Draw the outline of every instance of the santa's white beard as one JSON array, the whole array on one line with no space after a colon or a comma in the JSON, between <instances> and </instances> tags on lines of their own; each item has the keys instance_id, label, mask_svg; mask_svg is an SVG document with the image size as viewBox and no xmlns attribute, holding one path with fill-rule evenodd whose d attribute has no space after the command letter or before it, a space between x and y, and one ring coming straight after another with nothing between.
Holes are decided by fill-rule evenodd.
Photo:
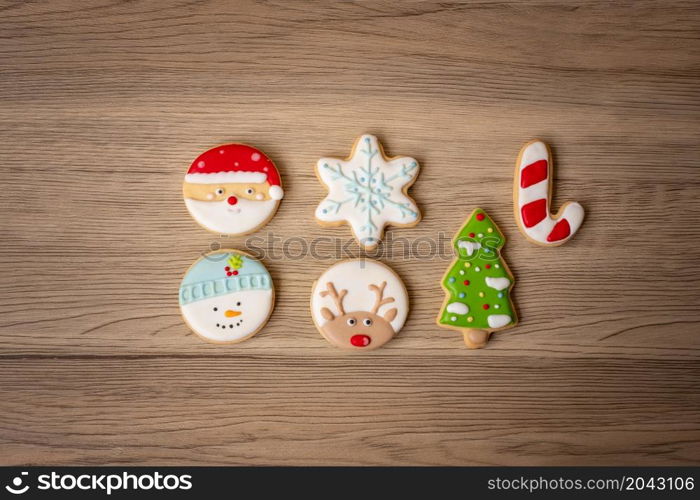
<instances>
[{"instance_id":1,"label":"santa's white beard","mask_svg":"<svg viewBox=\"0 0 700 500\"><path fill-rule=\"evenodd\" d=\"M198 335L215 342L232 342L246 338L256 332L265 323L271 312L273 299L273 290L246 290L225 295L201 300L181 306L183 316L187 323ZM225 310L237 310L241 315L229 318L225 314Z\"/></svg>"},{"instance_id":2,"label":"santa's white beard","mask_svg":"<svg viewBox=\"0 0 700 500\"><path fill-rule=\"evenodd\" d=\"M190 213L198 223L211 231L226 234L242 234L254 231L271 217L277 206L279 200L266 200L256 201L239 198L235 205L230 205L226 200L220 201L202 201L185 198L186 205Z\"/></svg>"}]
</instances>

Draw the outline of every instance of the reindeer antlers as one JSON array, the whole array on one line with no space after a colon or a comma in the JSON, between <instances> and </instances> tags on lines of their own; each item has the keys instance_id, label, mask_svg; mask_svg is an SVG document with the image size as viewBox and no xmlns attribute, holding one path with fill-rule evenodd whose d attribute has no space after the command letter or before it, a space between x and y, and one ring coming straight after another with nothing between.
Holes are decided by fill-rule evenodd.
<instances>
[{"instance_id":1,"label":"reindeer antlers","mask_svg":"<svg viewBox=\"0 0 700 500\"><path fill-rule=\"evenodd\" d=\"M320 293L321 297L331 296L335 303L339 313L339 315L344 315L345 313L342 303L344 297L347 293L347 290L343 289L338 293L335 288L332 282L327 282L327 291L321 291Z\"/></svg>"},{"instance_id":2,"label":"reindeer antlers","mask_svg":"<svg viewBox=\"0 0 700 500\"><path fill-rule=\"evenodd\" d=\"M385 304L393 302L396 300L392 297L382 299L385 287L386 287L386 281L383 281L380 286L370 284L368 288L373 291L377 295L375 304L372 309L371 312L376 314L380 307Z\"/></svg>"},{"instance_id":3,"label":"reindeer antlers","mask_svg":"<svg viewBox=\"0 0 700 500\"><path fill-rule=\"evenodd\" d=\"M321 297L325 297L330 296L334 301L340 315L344 315L345 311L342 304L344 298L347 293L346 288L337 292L332 282L327 282L326 290L320 292ZM382 298L387 283L384 280L379 286L371 284L367 287L376 294L376 300L371 312L376 314L381 306L388 303L395 302L393 297Z\"/></svg>"}]
</instances>

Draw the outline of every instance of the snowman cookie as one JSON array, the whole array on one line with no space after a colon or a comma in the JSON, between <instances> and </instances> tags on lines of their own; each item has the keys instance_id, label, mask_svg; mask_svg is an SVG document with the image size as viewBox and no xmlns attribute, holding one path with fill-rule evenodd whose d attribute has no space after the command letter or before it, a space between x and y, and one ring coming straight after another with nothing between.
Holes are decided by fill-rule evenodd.
<instances>
[{"instance_id":1,"label":"snowman cookie","mask_svg":"<svg viewBox=\"0 0 700 500\"><path fill-rule=\"evenodd\" d=\"M232 235L244 235L255 231L266 224L274 215L283 196L280 176L273 162L260 150L244 144L229 144L213 148L199 155L192 163L185 177L183 185L183 193L187 209L194 219L205 228L216 233Z\"/></svg>"},{"instance_id":2,"label":"snowman cookie","mask_svg":"<svg viewBox=\"0 0 700 500\"><path fill-rule=\"evenodd\" d=\"M205 340L216 343L233 343L242 341L254 335L264 326L272 312L274 305L274 290L271 276L261 262L242 252L234 250L222 250L209 253L197 260L186 273L181 283L179 297L181 312L186 323L194 332Z\"/></svg>"},{"instance_id":3,"label":"snowman cookie","mask_svg":"<svg viewBox=\"0 0 700 500\"><path fill-rule=\"evenodd\" d=\"M372 135L364 135L356 140L351 156L345 160L334 158L322 158L317 162L316 171L317 177L328 189L328 194L317 207L315 216L319 224L325 226L338 226L346 223L350 225L354 236L360 246L367 250L371 250L377 246L383 235L386 226L413 227L421 220L421 215L415 203L407 194L407 190L416 180L419 170L419 166L416 160L410 157L387 157L376 137Z\"/></svg>"},{"instance_id":4,"label":"snowman cookie","mask_svg":"<svg viewBox=\"0 0 700 500\"><path fill-rule=\"evenodd\" d=\"M355 259L338 262L325 271L312 287L311 310L313 321L322 336L333 345L341 348L355 350L370 350L380 347L390 340L400 331L408 315L409 303L407 291L400 277L389 267L377 261L365 259Z\"/></svg>"}]
</instances>

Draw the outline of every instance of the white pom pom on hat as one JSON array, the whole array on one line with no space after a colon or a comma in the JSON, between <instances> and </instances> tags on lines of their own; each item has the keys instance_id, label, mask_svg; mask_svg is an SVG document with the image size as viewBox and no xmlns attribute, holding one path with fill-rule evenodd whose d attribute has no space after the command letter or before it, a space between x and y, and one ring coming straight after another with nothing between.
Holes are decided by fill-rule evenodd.
<instances>
[{"instance_id":1,"label":"white pom pom on hat","mask_svg":"<svg viewBox=\"0 0 700 500\"><path fill-rule=\"evenodd\" d=\"M272 185L269 189L269 195L271 199L275 200L279 200L283 198L284 192L283 194L283 189L278 185Z\"/></svg>"}]
</instances>

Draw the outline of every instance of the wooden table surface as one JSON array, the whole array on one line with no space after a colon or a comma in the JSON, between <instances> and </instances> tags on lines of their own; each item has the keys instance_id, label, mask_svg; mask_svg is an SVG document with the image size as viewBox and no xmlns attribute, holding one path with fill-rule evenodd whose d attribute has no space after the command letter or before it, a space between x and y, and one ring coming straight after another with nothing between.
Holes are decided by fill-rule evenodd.
<instances>
[{"instance_id":1,"label":"wooden table surface","mask_svg":"<svg viewBox=\"0 0 700 500\"><path fill-rule=\"evenodd\" d=\"M161 2L94 0L82 2L3 2L0 26L0 133L3 174L0 333L0 460L2 464L508 464L700 464L700 8L696 2L475 2ZM334 259L281 257L265 259L275 281L279 301L269 324L254 338L234 347L207 344L187 330L179 314L177 291L183 272L203 252L216 246L243 248L246 237L221 238L200 228L187 213L180 194L183 175L195 155L217 144L238 141L256 145L277 161L287 193L274 220L256 234L278 251L291 236L349 238L349 228L322 229L313 220L313 210L325 191L313 173L319 156L346 156L355 138L366 131L380 136L389 154L416 156L423 170L411 191L425 217L417 227L390 231L411 241L453 236L473 207L484 207L508 236L503 255L517 277L513 295L522 324L494 336L485 350L468 351L458 333L434 326L443 295L439 281L450 261L401 251L383 259L403 277L413 305L405 329L382 350L356 356L330 347L314 329L308 308L311 283ZM553 250L532 245L517 230L512 213L512 169L521 144L537 136L554 146L556 177L554 207L575 199L588 210L583 227L571 242Z\"/></svg>"}]
</instances>

